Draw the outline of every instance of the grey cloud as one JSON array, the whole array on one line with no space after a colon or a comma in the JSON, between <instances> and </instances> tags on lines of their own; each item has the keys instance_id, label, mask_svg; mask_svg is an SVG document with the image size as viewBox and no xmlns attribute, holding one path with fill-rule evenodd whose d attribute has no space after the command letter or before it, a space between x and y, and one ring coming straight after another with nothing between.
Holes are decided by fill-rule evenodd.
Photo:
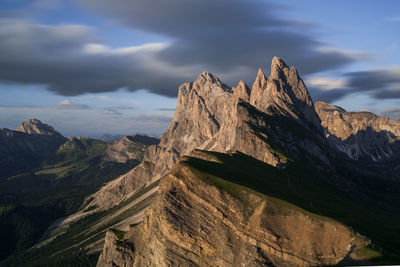
<instances>
[{"instance_id":1,"label":"grey cloud","mask_svg":"<svg viewBox=\"0 0 400 267\"><path fill-rule=\"evenodd\" d=\"M336 68L368 56L331 49L319 49L326 45L311 37L312 27L306 23L293 20L282 19L276 15L282 7L257 1L221 0L187 1L173 0L169 1L159 0L140 1L76 0L83 6L137 30L160 34L171 41L156 48L150 46L135 50L116 51L103 47L98 51L88 51L84 49L87 45L100 42L92 29L84 26L48 26L16 19L0 18L0 69L0 81L45 85L51 91L61 95L70 96L111 91L123 88L133 91L140 89L147 89L154 93L172 97L176 96L178 84L194 79L197 74L205 70L215 73L228 84L233 84L242 79L249 83L253 82L258 67L269 68L270 59L276 55L282 57L291 65L296 65L302 75Z\"/></svg>"},{"instance_id":2,"label":"grey cloud","mask_svg":"<svg viewBox=\"0 0 400 267\"><path fill-rule=\"evenodd\" d=\"M94 93L112 91L124 87L133 90L145 88L159 94L172 96L176 94L178 82L189 78L178 74L170 74L167 67L164 72L156 72L157 60L152 59L154 47L144 48L139 51L116 53L110 50L99 53L85 51L85 46L98 41L91 28L82 26L49 26L31 23L21 20L0 18L0 52L0 70L0 81L9 82L16 82L24 84L41 84L47 86L49 90L61 95L72 96L88 93ZM154 61L150 67L145 67Z\"/></svg>"},{"instance_id":3,"label":"grey cloud","mask_svg":"<svg viewBox=\"0 0 400 267\"><path fill-rule=\"evenodd\" d=\"M108 115L117 116L121 116L123 115L121 111L122 110L135 110L136 108L131 106L125 105L118 105L120 106L115 106L107 108L102 109L102 113Z\"/></svg>"},{"instance_id":4,"label":"grey cloud","mask_svg":"<svg viewBox=\"0 0 400 267\"><path fill-rule=\"evenodd\" d=\"M159 53L160 58L166 61L179 66L186 65L199 64L213 72L224 72L238 66L246 66L255 70L259 67L264 66L275 55L283 57L289 62L298 66L303 74L317 72L338 67L356 60L355 55L334 50L325 50L317 49L323 44L309 36L310 32L310 27L298 21L279 18L276 14L280 11L280 6L259 1L224 0L220 1L211 0L197 1L164 0L132 1L119 0L111 2L107 0L78 0L82 5L103 15L108 16L132 28L164 35L173 39L172 45ZM249 79L254 77L241 77L241 79Z\"/></svg>"},{"instance_id":5,"label":"grey cloud","mask_svg":"<svg viewBox=\"0 0 400 267\"><path fill-rule=\"evenodd\" d=\"M121 112L115 109L111 108L105 108L107 109L104 109L103 108L102 113L106 115L117 116L121 116L122 114Z\"/></svg>"},{"instance_id":6,"label":"grey cloud","mask_svg":"<svg viewBox=\"0 0 400 267\"><path fill-rule=\"evenodd\" d=\"M154 110L163 111L175 111L175 108L157 108Z\"/></svg>"},{"instance_id":7,"label":"grey cloud","mask_svg":"<svg viewBox=\"0 0 400 267\"><path fill-rule=\"evenodd\" d=\"M347 73L342 76L346 79L346 84L345 88L341 88L328 90L324 90L320 88L312 87L308 88L314 100L320 100L328 102L333 102L354 93L365 93L376 99L400 99L400 67L391 67L391 68L372 70Z\"/></svg>"},{"instance_id":8,"label":"grey cloud","mask_svg":"<svg viewBox=\"0 0 400 267\"><path fill-rule=\"evenodd\" d=\"M125 105L118 105L120 106L115 106L111 107L112 109L121 110L135 110L136 108L131 106Z\"/></svg>"},{"instance_id":9,"label":"grey cloud","mask_svg":"<svg viewBox=\"0 0 400 267\"><path fill-rule=\"evenodd\" d=\"M32 105L12 105L4 104L0 104L0 107L9 108L39 108L37 109L43 108L42 106Z\"/></svg>"},{"instance_id":10,"label":"grey cloud","mask_svg":"<svg viewBox=\"0 0 400 267\"><path fill-rule=\"evenodd\" d=\"M396 68L389 68L385 69L355 72L349 73L345 75L347 77L349 89L353 90L355 92L367 92L377 99L381 99L400 98L400 68L398 67Z\"/></svg>"}]
</instances>

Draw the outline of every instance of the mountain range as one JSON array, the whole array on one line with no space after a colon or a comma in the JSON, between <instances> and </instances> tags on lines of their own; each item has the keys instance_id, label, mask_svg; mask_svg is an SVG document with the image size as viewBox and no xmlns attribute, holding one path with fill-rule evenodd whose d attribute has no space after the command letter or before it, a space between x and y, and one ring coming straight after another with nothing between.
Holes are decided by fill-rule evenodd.
<instances>
[{"instance_id":1,"label":"mountain range","mask_svg":"<svg viewBox=\"0 0 400 267\"><path fill-rule=\"evenodd\" d=\"M398 194L400 187L400 122L380 117L368 112L348 112L341 108L324 102L314 103L295 67L290 67L280 58L274 57L271 64L271 72L268 78L260 68L251 88L242 81L235 87L228 86L211 73L202 72L194 82L185 83L179 86L176 110L172 121L159 142L145 143L142 139L126 137L102 150L97 162L122 162L132 159L141 160L140 164L115 177L98 190L88 194L75 212L53 223L34 246L3 261L5 265L22 265L32 262L39 265L155 266L300 266L384 264L400 262L400 198ZM50 127L34 127L27 124L18 127L24 134L4 129L1 136L25 136L53 138L54 145L47 151L60 146L72 156L80 148L67 142L83 141L78 138L64 139ZM141 157L135 157L134 149L126 145L133 140L144 144ZM32 166L47 156L33 157L28 160ZM30 147L28 138L20 147ZM18 160L8 157L10 163Z\"/></svg>"},{"instance_id":2,"label":"mountain range","mask_svg":"<svg viewBox=\"0 0 400 267\"><path fill-rule=\"evenodd\" d=\"M27 248L35 244L46 229L55 220L69 215L77 211L84 198L97 190L105 183L119 176L140 163L143 157L146 146L150 143L158 143L157 139L144 136L136 137L127 136L117 141L107 143L102 141L85 137L64 137L50 126L34 118L21 123L15 131L7 129L0 129L0 150L2 154L0 161L0 230L2 238L0 242L1 251L0 259ZM147 144L140 143L139 139Z\"/></svg>"}]
</instances>

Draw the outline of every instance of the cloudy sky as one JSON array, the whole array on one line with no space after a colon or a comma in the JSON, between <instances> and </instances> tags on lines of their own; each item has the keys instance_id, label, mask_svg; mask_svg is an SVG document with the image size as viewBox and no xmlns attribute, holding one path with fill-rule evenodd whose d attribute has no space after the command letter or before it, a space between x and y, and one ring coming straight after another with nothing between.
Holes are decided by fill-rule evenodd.
<instances>
[{"instance_id":1,"label":"cloudy sky","mask_svg":"<svg viewBox=\"0 0 400 267\"><path fill-rule=\"evenodd\" d=\"M257 0L71 0L2 0L0 7L0 127L15 129L21 121L34 117L52 125L65 135L86 135L95 137L104 133L119 134L145 133L158 136L167 128L175 109L177 89L181 83L195 79L202 70L212 72L229 85L234 86L240 79L251 85L259 67L268 72L272 56L282 57L290 65L295 65L308 87L314 100L322 100L339 105L350 111L367 110L389 117L400 117L400 2L396 0L371 1L363 0L306 0L267 1Z\"/></svg>"}]
</instances>

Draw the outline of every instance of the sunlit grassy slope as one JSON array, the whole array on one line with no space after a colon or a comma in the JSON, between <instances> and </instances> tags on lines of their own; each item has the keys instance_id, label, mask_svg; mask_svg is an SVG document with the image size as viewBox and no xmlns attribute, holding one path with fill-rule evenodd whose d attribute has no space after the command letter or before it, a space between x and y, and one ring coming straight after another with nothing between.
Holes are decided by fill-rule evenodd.
<instances>
[{"instance_id":1,"label":"sunlit grassy slope","mask_svg":"<svg viewBox=\"0 0 400 267\"><path fill-rule=\"evenodd\" d=\"M0 233L2 237L0 241L0 259L29 247L34 244L49 225L58 218L66 216L77 210L85 197L99 189L102 185L128 171L141 162L137 160L131 160L126 163L103 162L102 157L107 147L107 142L86 138L79 140L69 140L53 155L44 161L41 166L29 172L10 177L0 181ZM132 149L138 149L142 154L144 144L135 143Z\"/></svg>"}]
</instances>

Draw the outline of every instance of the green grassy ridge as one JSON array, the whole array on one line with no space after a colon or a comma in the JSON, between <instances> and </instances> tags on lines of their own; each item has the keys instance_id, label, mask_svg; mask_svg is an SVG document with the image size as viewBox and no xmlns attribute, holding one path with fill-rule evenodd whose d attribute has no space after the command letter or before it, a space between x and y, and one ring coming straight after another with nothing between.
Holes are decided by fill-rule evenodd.
<instances>
[{"instance_id":1,"label":"green grassy ridge","mask_svg":"<svg viewBox=\"0 0 400 267\"><path fill-rule=\"evenodd\" d=\"M262 193L258 190L252 189L248 184L244 185L230 181L230 180L209 173L208 169L202 169L201 171L200 163L197 158L191 158L189 157L181 163L189 167L195 173L197 177L204 181L208 184L216 187L228 193L241 202L243 206L246 210L244 210L246 217L250 217L255 208L255 203L251 203L248 194L253 194L265 199L273 203L273 207L269 206L269 211L267 206L265 210L271 214L284 215L290 215L293 210L297 211L317 219L333 221L333 219L325 216L322 216L308 210L295 205L290 202L278 198L279 193L275 192L272 193L275 197ZM286 177L277 172L275 177L272 174L273 179L275 178L284 180ZM271 187L277 187L276 181L272 181ZM299 197L297 200L292 199L293 202L302 201ZM226 165L226 162L222 163ZM274 170L278 170L275 167Z\"/></svg>"},{"instance_id":2,"label":"green grassy ridge","mask_svg":"<svg viewBox=\"0 0 400 267\"><path fill-rule=\"evenodd\" d=\"M96 213L88 216L71 224L66 233L58 237L54 241L43 247L26 250L11 256L2 262L0 262L0 266L28 266L33 263L33 266L95 266L99 255L87 255L83 248L86 246L104 238L107 229L119 222L128 218L146 206L150 204L155 196L155 194L143 200L127 210L106 224L103 225L94 232L88 232L87 230L99 223L105 218L110 216L124 207L128 205L154 188L159 185L160 179L147 187L141 188L132 196L117 206L109 210Z\"/></svg>"},{"instance_id":3,"label":"green grassy ridge","mask_svg":"<svg viewBox=\"0 0 400 267\"><path fill-rule=\"evenodd\" d=\"M391 202L387 202L386 209L382 209L377 203L373 203L373 196L361 191L348 192L343 187L338 185L325 174L308 167L306 162L291 162L286 169L278 169L255 159L244 154L238 153L230 155L214 152L205 152L212 154L220 162L212 162L194 158L188 157L182 162L192 168L201 179L226 191L241 200L241 190L245 190L265 196L286 208L293 204L299 209L315 216L323 216L317 218L331 218L342 223L371 238L373 242L384 249L385 258L390 258L396 262L400 262L400 231L398 231L400 219L395 207L389 208ZM375 191L375 195L383 194Z\"/></svg>"},{"instance_id":4,"label":"green grassy ridge","mask_svg":"<svg viewBox=\"0 0 400 267\"><path fill-rule=\"evenodd\" d=\"M20 174L0 181L0 206L6 206L13 205L23 207L12 211L3 209L0 219L0 225L4 225L5 232L0 240L0 246L4 245L6 253L0 253L0 260L5 258L11 253L16 253L34 244L43 232L52 222L58 218L67 216L78 210L83 200L89 195L95 192L106 183L129 171L140 163L138 160L130 160L125 163L103 162L102 158L108 146L105 142L87 138L82 138L81 140L75 139L69 140L56 152L54 156L42 162L41 166L29 172ZM142 153L144 145L133 143L128 149ZM40 212L39 221L33 216L27 216L25 210ZM8 213L25 219L21 221L17 220L10 221L6 218ZM22 214L14 214L19 212Z\"/></svg>"},{"instance_id":5,"label":"green grassy ridge","mask_svg":"<svg viewBox=\"0 0 400 267\"><path fill-rule=\"evenodd\" d=\"M102 185L107 181L96 166L89 166L86 172L72 174L65 178L66 181L50 188L47 184L43 189L39 188L36 192L30 192L26 195L22 195L18 197L18 202L23 203L23 210L19 209L12 211L5 211L0 218L0 228L6 229L2 235L0 242L0 246L4 246L6 248L1 250L7 252L0 255L0 259L4 258L11 253L16 253L34 244L49 225L58 218L63 217L76 211L80 206L84 198L91 193L95 192ZM111 167L108 172L103 172L103 175L109 174L111 179L117 177L125 171L128 171L138 163L133 166L128 164L122 167L123 172L120 167L115 170ZM24 219L22 220L7 220L11 213ZM26 211L30 209L29 216L25 215ZM50 178L54 181L56 178ZM31 180L31 176L27 177Z\"/></svg>"},{"instance_id":6,"label":"green grassy ridge","mask_svg":"<svg viewBox=\"0 0 400 267\"><path fill-rule=\"evenodd\" d=\"M66 164L82 160L82 159L89 160L93 158L98 156L104 152L108 146L108 144L102 141L94 139L87 138L83 138L79 139L75 138L74 139L70 139L58 149L54 156L49 158L42 163L42 169L58 167L62 166Z\"/></svg>"}]
</instances>

